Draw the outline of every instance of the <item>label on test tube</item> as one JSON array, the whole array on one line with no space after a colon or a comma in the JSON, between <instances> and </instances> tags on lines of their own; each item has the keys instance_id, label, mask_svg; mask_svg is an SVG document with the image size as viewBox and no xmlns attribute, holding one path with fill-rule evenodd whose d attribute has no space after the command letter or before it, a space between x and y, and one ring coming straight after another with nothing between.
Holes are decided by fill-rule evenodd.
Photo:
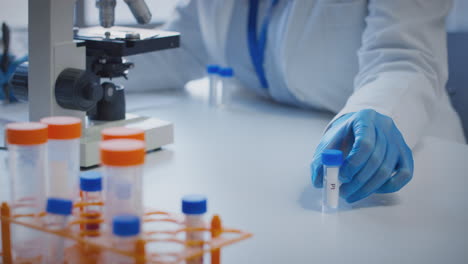
<instances>
[{"instance_id":1,"label":"label on test tube","mask_svg":"<svg viewBox=\"0 0 468 264\"><path fill-rule=\"evenodd\" d=\"M338 177L339 168L337 167L328 167L327 170L326 180L326 184L325 188L327 188L326 192L327 194L327 206L333 209L337 209L338 207L339 195L339 185L340 185Z\"/></svg>"},{"instance_id":2,"label":"label on test tube","mask_svg":"<svg viewBox=\"0 0 468 264\"><path fill-rule=\"evenodd\" d=\"M341 165L343 161L343 153L339 150L328 149L323 151L322 156L323 170L324 168L323 175L323 212L332 212L339 208L339 190L340 186L339 177L339 170Z\"/></svg>"}]
</instances>

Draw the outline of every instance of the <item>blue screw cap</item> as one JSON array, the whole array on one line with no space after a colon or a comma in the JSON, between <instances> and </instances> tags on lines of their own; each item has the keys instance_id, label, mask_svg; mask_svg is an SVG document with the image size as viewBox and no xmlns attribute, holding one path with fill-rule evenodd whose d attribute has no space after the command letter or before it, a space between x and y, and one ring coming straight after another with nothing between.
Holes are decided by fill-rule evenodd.
<instances>
[{"instance_id":1,"label":"blue screw cap","mask_svg":"<svg viewBox=\"0 0 468 264\"><path fill-rule=\"evenodd\" d=\"M216 74L220 71L220 67L219 65L211 64L209 65L207 65L206 68L207 73L212 74Z\"/></svg>"},{"instance_id":2,"label":"blue screw cap","mask_svg":"<svg viewBox=\"0 0 468 264\"><path fill-rule=\"evenodd\" d=\"M80 189L83 191L89 192L93 192L102 191L102 178L101 173L100 173L96 171L88 171L90 172L85 172L80 175Z\"/></svg>"},{"instance_id":3,"label":"blue screw cap","mask_svg":"<svg viewBox=\"0 0 468 264\"><path fill-rule=\"evenodd\" d=\"M113 218L112 227L113 225L113 234L117 236L124 237L135 236L139 234L140 232L140 218L134 215L118 215Z\"/></svg>"},{"instance_id":4,"label":"blue screw cap","mask_svg":"<svg viewBox=\"0 0 468 264\"><path fill-rule=\"evenodd\" d=\"M73 203L71 200L59 198L49 198L47 201L46 212L52 214L62 215L66 216L72 214Z\"/></svg>"},{"instance_id":5,"label":"blue screw cap","mask_svg":"<svg viewBox=\"0 0 468 264\"><path fill-rule=\"evenodd\" d=\"M226 68L221 68L219 71L219 75L223 77L232 77L234 76L234 72L233 68L228 67Z\"/></svg>"},{"instance_id":6,"label":"blue screw cap","mask_svg":"<svg viewBox=\"0 0 468 264\"><path fill-rule=\"evenodd\" d=\"M185 214L203 214L207 212L207 199L205 196L201 195L187 195L182 198L182 212Z\"/></svg>"},{"instance_id":7,"label":"blue screw cap","mask_svg":"<svg viewBox=\"0 0 468 264\"><path fill-rule=\"evenodd\" d=\"M343 152L339 150L331 149L327 149L322 152L322 161L323 165L330 166L338 166L342 165L343 161Z\"/></svg>"}]
</instances>

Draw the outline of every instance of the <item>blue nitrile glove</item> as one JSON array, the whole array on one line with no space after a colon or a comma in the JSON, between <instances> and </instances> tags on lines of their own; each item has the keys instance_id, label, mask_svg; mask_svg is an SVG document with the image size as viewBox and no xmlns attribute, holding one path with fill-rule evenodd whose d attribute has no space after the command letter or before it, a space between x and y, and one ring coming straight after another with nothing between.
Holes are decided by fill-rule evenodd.
<instances>
[{"instance_id":1,"label":"blue nitrile glove","mask_svg":"<svg viewBox=\"0 0 468 264\"><path fill-rule=\"evenodd\" d=\"M16 61L14 56L10 56L10 60L11 62L9 66L8 65L8 70L5 74L4 72L0 70L0 100L3 100L5 96L3 92L3 86L8 82L15 72L16 68L21 64L28 60L28 56L25 56L17 60ZM11 92L10 94L10 102L14 102L17 101L17 100ZM0 62L2 59L3 55L0 54Z\"/></svg>"},{"instance_id":2,"label":"blue nitrile glove","mask_svg":"<svg viewBox=\"0 0 468 264\"><path fill-rule=\"evenodd\" d=\"M347 155L340 169L339 178L342 183L339 195L351 203L362 199L374 193L389 193L398 191L411 180L414 166L412 152L405 142L403 137L391 118L368 108L355 113L346 114L334 121L323 137L315 152L314 159L311 165L313 185L318 188L323 187L323 167L321 161L321 154L324 149L341 149Z\"/></svg>"}]
</instances>

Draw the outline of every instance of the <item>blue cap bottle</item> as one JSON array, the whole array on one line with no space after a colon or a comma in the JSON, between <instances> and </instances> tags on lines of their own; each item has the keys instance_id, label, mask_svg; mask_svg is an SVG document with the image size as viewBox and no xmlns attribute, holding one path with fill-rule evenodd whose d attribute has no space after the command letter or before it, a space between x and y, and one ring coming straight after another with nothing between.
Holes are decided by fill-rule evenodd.
<instances>
[{"instance_id":1,"label":"blue cap bottle","mask_svg":"<svg viewBox=\"0 0 468 264\"><path fill-rule=\"evenodd\" d=\"M134 215L118 215L113 218L112 226L113 234L120 237L128 237L137 236L140 232L140 218Z\"/></svg>"},{"instance_id":2,"label":"blue cap bottle","mask_svg":"<svg viewBox=\"0 0 468 264\"><path fill-rule=\"evenodd\" d=\"M341 166L343 162L343 152L339 150L333 149L327 149L322 152L322 164L326 166Z\"/></svg>"},{"instance_id":3,"label":"blue cap bottle","mask_svg":"<svg viewBox=\"0 0 468 264\"><path fill-rule=\"evenodd\" d=\"M90 172L85 172L80 175L80 188L82 191L89 192L97 192L102 191L102 174L96 171L88 171Z\"/></svg>"}]
</instances>

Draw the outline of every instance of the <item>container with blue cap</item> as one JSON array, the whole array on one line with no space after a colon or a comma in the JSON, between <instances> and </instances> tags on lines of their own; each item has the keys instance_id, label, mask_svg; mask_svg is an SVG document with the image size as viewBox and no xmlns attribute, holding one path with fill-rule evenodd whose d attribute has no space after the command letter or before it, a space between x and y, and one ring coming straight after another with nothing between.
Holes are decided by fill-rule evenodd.
<instances>
[{"instance_id":1,"label":"container with blue cap","mask_svg":"<svg viewBox=\"0 0 468 264\"><path fill-rule=\"evenodd\" d=\"M339 169L343 162L343 152L339 150L333 149L327 149L322 152L321 158L324 172L323 177L324 184L323 182L323 200L322 209L324 213L333 212L337 210L339 206L339 190L340 186L339 177Z\"/></svg>"},{"instance_id":2,"label":"container with blue cap","mask_svg":"<svg viewBox=\"0 0 468 264\"><path fill-rule=\"evenodd\" d=\"M219 105L223 106L227 106L230 104L232 96L234 92L235 88L235 83L233 78L234 76L234 72L233 68L227 67L225 68L221 68L219 71L219 75L221 79L220 88L220 95L218 95L220 99Z\"/></svg>"},{"instance_id":3,"label":"container with blue cap","mask_svg":"<svg viewBox=\"0 0 468 264\"><path fill-rule=\"evenodd\" d=\"M209 104L213 106L217 104L217 96L218 83L219 79L218 78L218 74L221 68L219 65L212 64L208 65L207 65L206 69L207 75L209 82Z\"/></svg>"},{"instance_id":4,"label":"container with blue cap","mask_svg":"<svg viewBox=\"0 0 468 264\"><path fill-rule=\"evenodd\" d=\"M88 171L80 174L80 196L84 206L82 213L82 217L86 218L90 220L99 219L103 213L102 206L98 205L99 203L103 201L102 188L102 176L100 172L96 171ZM100 228L100 223L89 223L85 225L85 230L89 231L86 235L91 237L96 235Z\"/></svg>"},{"instance_id":5,"label":"container with blue cap","mask_svg":"<svg viewBox=\"0 0 468 264\"><path fill-rule=\"evenodd\" d=\"M141 221L139 217L135 215L127 214L123 214L114 216L112 220L112 244L113 248L117 249L124 252L132 253L136 251L136 245L141 229ZM136 263L131 257L125 256L115 253L110 252L106 255L106 259L105 263Z\"/></svg>"},{"instance_id":6,"label":"container with blue cap","mask_svg":"<svg viewBox=\"0 0 468 264\"><path fill-rule=\"evenodd\" d=\"M67 227L69 218L72 214L73 207L73 203L70 199L56 198L48 198L46 206L46 210L47 214L44 220L44 225L48 230L57 231L65 231ZM44 259L43 263L64 263L65 240L64 237L53 234L47 234L44 238L45 246Z\"/></svg>"},{"instance_id":7,"label":"container with blue cap","mask_svg":"<svg viewBox=\"0 0 468 264\"><path fill-rule=\"evenodd\" d=\"M187 195L182 198L182 211L185 216L185 221L186 227L190 229L199 228L205 228L204 216L207 211L207 198L202 195L194 194L196 195ZM193 244L188 247L195 250L202 250L203 246L202 242L204 241L204 231L192 231L188 230L186 233L186 239L189 244ZM203 256L200 257L194 258L187 261L188 264L203 264Z\"/></svg>"}]
</instances>

